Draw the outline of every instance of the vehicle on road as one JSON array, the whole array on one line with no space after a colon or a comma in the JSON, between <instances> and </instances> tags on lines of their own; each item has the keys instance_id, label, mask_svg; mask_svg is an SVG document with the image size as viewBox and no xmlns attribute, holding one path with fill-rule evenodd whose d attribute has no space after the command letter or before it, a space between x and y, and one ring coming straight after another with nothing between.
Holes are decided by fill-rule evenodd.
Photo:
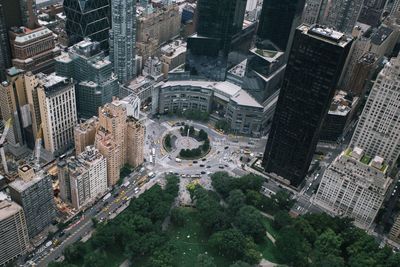
<instances>
[{"instance_id":1,"label":"vehicle on road","mask_svg":"<svg viewBox=\"0 0 400 267\"><path fill-rule=\"evenodd\" d=\"M130 185L130 181L125 182L122 186L123 187L128 187Z\"/></svg>"},{"instance_id":2,"label":"vehicle on road","mask_svg":"<svg viewBox=\"0 0 400 267\"><path fill-rule=\"evenodd\" d=\"M220 170L221 169L224 169L224 166L223 165L219 165Z\"/></svg>"},{"instance_id":3,"label":"vehicle on road","mask_svg":"<svg viewBox=\"0 0 400 267\"><path fill-rule=\"evenodd\" d=\"M179 158L176 158L175 161L179 163L183 161Z\"/></svg>"},{"instance_id":4,"label":"vehicle on road","mask_svg":"<svg viewBox=\"0 0 400 267\"><path fill-rule=\"evenodd\" d=\"M103 201L105 201L111 197L111 193L106 194L103 198Z\"/></svg>"}]
</instances>

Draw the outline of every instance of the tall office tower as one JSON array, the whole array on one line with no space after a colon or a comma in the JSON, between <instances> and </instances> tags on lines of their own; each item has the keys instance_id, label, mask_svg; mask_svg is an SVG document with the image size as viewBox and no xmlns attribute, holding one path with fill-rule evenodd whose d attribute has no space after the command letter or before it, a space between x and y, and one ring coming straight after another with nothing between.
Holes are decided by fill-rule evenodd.
<instances>
[{"instance_id":1,"label":"tall office tower","mask_svg":"<svg viewBox=\"0 0 400 267\"><path fill-rule=\"evenodd\" d=\"M364 0L364 4L363 5L357 21L365 24L370 25L373 27L378 27L381 22L382 13L383 13L385 7L386 1L387 0Z\"/></svg>"},{"instance_id":2,"label":"tall office tower","mask_svg":"<svg viewBox=\"0 0 400 267\"><path fill-rule=\"evenodd\" d=\"M0 84L0 110L1 110L4 122L12 118L13 126L9 132L7 139L8 143L11 147L16 148L28 144L30 147L34 141L31 126L32 125L29 105L26 93L26 85L24 77L24 71L13 67L6 71L6 80Z\"/></svg>"},{"instance_id":3,"label":"tall office tower","mask_svg":"<svg viewBox=\"0 0 400 267\"><path fill-rule=\"evenodd\" d=\"M86 37L88 37L92 40L100 43L102 49L108 54L109 46L109 31L111 27L110 6L110 0L64 0L63 3L64 10L66 17L66 24L65 26L69 41L69 45L75 44L81 41Z\"/></svg>"},{"instance_id":4,"label":"tall office tower","mask_svg":"<svg viewBox=\"0 0 400 267\"><path fill-rule=\"evenodd\" d=\"M12 65L26 71L31 71L34 73L40 73L38 72L49 73L54 72L54 68L55 62L54 58L60 54L60 49L55 46L56 41L54 35L54 33L44 26L33 30L23 27L18 28L13 28L10 32L10 38L12 57Z\"/></svg>"},{"instance_id":5,"label":"tall office tower","mask_svg":"<svg viewBox=\"0 0 400 267\"><path fill-rule=\"evenodd\" d=\"M42 123L41 118L39 101L38 96L38 87L40 79L40 78L43 74L38 74L39 77L38 77L30 72L26 72L24 76L27 101L29 106L29 110L31 115L32 127L32 134L36 140L38 132L40 131L41 123Z\"/></svg>"},{"instance_id":6,"label":"tall office tower","mask_svg":"<svg viewBox=\"0 0 400 267\"><path fill-rule=\"evenodd\" d=\"M23 210L19 205L14 202L7 200L0 200L0 252L0 266L7 266L7 264L11 262L19 256L25 253L29 244L29 240L27 227Z\"/></svg>"},{"instance_id":7,"label":"tall office tower","mask_svg":"<svg viewBox=\"0 0 400 267\"><path fill-rule=\"evenodd\" d=\"M298 187L306 175L314 153L323 121L328 111L333 95L352 43L352 39L337 31L317 25L312 26L300 25L296 30L286 69L285 75L265 152L263 164L267 172L272 173L290 182L291 185Z\"/></svg>"},{"instance_id":8,"label":"tall office tower","mask_svg":"<svg viewBox=\"0 0 400 267\"><path fill-rule=\"evenodd\" d=\"M144 147L145 133L145 129L144 125L137 120L132 117L128 117L127 124L127 141L128 139L127 146L127 162L130 166L135 167L139 166L139 165L143 164L144 160Z\"/></svg>"},{"instance_id":9,"label":"tall office tower","mask_svg":"<svg viewBox=\"0 0 400 267\"><path fill-rule=\"evenodd\" d=\"M378 57L373 53L368 52L361 57L357 62L354 67L351 74L350 73L349 81L346 85L345 90L352 93L353 95L362 97L366 94L367 84L371 79L375 69L377 68L378 62Z\"/></svg>"},{"instance_id":10,"label":"tall office tower","mask_svg":"<svg viewBox=\"0 0 400 267\"><path fill-rule=\"evenodd\" d=\"M187 38L187 54L185 68L191 76L219 81L225 80L230 49L233 35L237 33L242 29L246 4L246 0L233 0L235 1L225 0L218 1L210 0L199 0L197 4L197 33Z\"/></svg>"},{"instance_id":11,"label":"tall office tower","mask_svg":"<svg viewBox=\"0 0 400 267\"><path fill-rule=\"evenodd\" d=\"M386 192L392 181L387 175L388 166L381 157L377 156L373 158L364 153L363 149L357 148L353 150L349 149L345 151L335 159L333 163L326 169L315 197L315 203L334 214L340 216L353 218L356 225L361 228L368 229L374 220L384 200Z\"/></svg>"},{"instance_id":12,"label":"tall office tower","mask_svg":"<svg viewBox=\"0 0 400 267\"><path fill-rule=\"evenodd\" d=\"M44 145L45 149L50 152L57 155L62 153L73 146L74 136L74 128L77 123L77 116L75 94L75 85L72 80L52 74L42 78L38 90L38 99L40 107L41 120L42 124Z\"/></svg>"},{"instance_id":13,"label":"tall office tower","mask_svg":"<svg viewBox=\"0 0 400 267\"><path fill-rule=\"evenodd\" d=\"M98 150L93 147L86 147L84 151L75 157L71 157L58 163L59 172L58 174L60 185L60 195L62 200L71 204L75 209L79 209L92 202L98 197L105 193L107 189L107 168L106 159Z\"/></svg>"},{"instance_id":14,"label":"tall office tower","mask_svg":"<svg viewBox=\"0 0 400 267\"><path fill-rule=\"evenodd\" d=\"M69 48L68 53L64 53L55 59L56 63L56 73L61 76L74 79L76 83L76 92L77 110L80 117L89 118L98 114L98 108L111 101L113 96L119 95L119 87L117 79L112 72L112 64L105 55L104 51L101 50L98 42L93 42L88 39L86 39Z\"/></svg>"},{"instance_id":15,"label":"tall office tower","mask_svg":"<svg viewBox=\"0 0 400 267\"><path fill-rule=\"evenodd\" d=\"M393 16L399 15L398 14L400 11L400 0L394 0L392 7L390 11L390 15Z\"/></svg>"},{"instance_id":16,"label":"tall office tower","mask_svg":"<svg viewBox=\"0 0 400 267\"><path fill-rule=\"evenodd\" d=\"M263 49L270 49L284 51L290 47L291 41L291 33L301 22L301 17L305 3L305 0L264 0L260 16L259 24L256 39L256 47Z\"/></svg>"},{"instance_id":17,"label":"tall office tower","mask_svg":"<svg viewBox=\"0 0 400 267\"><path fill-rule=\"evenodd\" d=\"M325 15L324 19L320 22L330 27L333 27L335 30L343 32L347 34L351 33L356 23L362 7L363 0L336 0L338 1L323 0L327 2L325 11L326 17Z\"/></svg>"},{"instance_id":18,"label":"tall office tower","mask_svg":"<svg viewBox=\"0 0 400 267\"><path fill-rule=\"evenodd\" d=\"M136 1L126 0L112 0L112 28L110 31L110 58L114 68L114 73L117 75L119 82L123 84L133 79L136 75L135 58L136 20Z\"/></svg>"},{"instance_id":19,"label":"tall office tower","mask_svg":"<svg viewBox=\"0 0 400 267\"><path fill-rule=\"evenodd\" d=\"M400 154L400 108L399 104L400 98L400 56L390 60L381 71L376 79L360 118L357 126L350 143L350 147L361 147L368 155L377 155L384 158L392 166L396 161Z\"/></svg>"},{"instance_id":20,"label":"tall office tower","mask_svg":"<svg viewBox=\"0 0 400 267\"><path fill-rule=\"evenodd\" d=\"M50 176L41 174L35 174L31 166L27 165L23 165L19 167L18 172L20 178L16 180L9 185L10 193L12 200L19 204L24 210L28 232L30 238L34 237L51 224L56 214L54 203L53 194L52 181Z\"/></svg>"},{"instance_id":21,"label":"tall office tower","mask_svg":"<svg viewBox=\"0 0 400 267\"><path fill-rule=\"evenodd\" d=\"M75 152L77 155L85 151L86 147L89 146L94 145L95 137L99 122L97 117L92 117L84 122L77 125L74 129Z\"/></svg>"},{"instance_id":22,"label":"tall office tower","mask_svg":"<svg viewBox=\"0 0 400 267\"><path fill-rule=\"evenodd\" d=\"M310 25L318 23L320 15L323 2L323 0L306 0L302 16L302 22Z\"/></svg>"},{"instance_id":23,"label":"tall office tower","mask_svg":"<svg viewBox=\"0 0 400 267\"><path fill-rule=\"evenodd\" d=\"M35 28L38 24L36 14L36 0L19 0L20 2L21 13L22 23L25 26L31 29Z\"/></svg>"},{"instance_id":24,"label":"tall office tower","mask_svg":"<svg viewBox=\"0 0 400 267\"><path fill-rule=\"evenodd\" d=\"M9 44L8 29L6 23L3 6L0 3L0 82L5 80L6 79L5 72L7 68L11 67L11 54Z\"/></svg>"}]
</instances>

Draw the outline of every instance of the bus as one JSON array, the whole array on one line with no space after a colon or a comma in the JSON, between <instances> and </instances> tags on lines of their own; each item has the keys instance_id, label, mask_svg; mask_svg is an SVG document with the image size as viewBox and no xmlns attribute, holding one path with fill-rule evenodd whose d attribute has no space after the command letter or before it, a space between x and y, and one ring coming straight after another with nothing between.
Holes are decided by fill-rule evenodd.
<instances>
[{"instance_id":1,"label":"bus","mask_svg":"<svg viewBox=\"0 0 400 267\"><path fill-rule=\"evenodd\" d=\"M141 177L138 182L138 186L141 187L142 186L149 180L147 175L146 175L142 177Z\"/></svg>"}]
</instances>

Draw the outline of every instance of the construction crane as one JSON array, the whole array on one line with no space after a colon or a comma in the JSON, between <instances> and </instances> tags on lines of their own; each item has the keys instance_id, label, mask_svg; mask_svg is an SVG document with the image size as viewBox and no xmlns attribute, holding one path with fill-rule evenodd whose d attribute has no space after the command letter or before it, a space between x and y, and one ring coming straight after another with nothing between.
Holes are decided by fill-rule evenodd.
<instances>
[{"instance_id":1,"label":"construction crane","mask_svg":"<svg viewBox=\"0 0 400 267\"><path fill-rule=\"evenodd\" d=\"M8 168L6 160L4 148L4 144L6 140L6 138L10 128L12 127L12 119L10 118L6 123L3 133L0 139L0 151L2 163L3 164L3 168L5 173L8 174Z\"/></svg>"},{"instance_id":2,"label":"construction crane","mask_svg":"<svg viewBox=\"0 0 400 267\"><path fill-rule=\"evenodd\" d=\"M42 124L41 126L40 124L39 129L36 139L35 146L35 163L34 168L37 172L40 168L40 156L41 152L42 138L43 133L42 128Z\"/></svg>"}]
</instances>

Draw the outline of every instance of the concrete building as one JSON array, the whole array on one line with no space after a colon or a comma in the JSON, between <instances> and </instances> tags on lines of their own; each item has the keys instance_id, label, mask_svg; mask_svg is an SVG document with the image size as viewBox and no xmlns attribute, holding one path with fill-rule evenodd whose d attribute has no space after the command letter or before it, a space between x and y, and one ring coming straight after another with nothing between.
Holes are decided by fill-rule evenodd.
<instances>
[{"instance_id":1,"label":"concrete building","mask_svg":"<svg viewBox=\"0 0 400 267\"><path fill-rule=\"evenodd\" d=\"M164 76L164 78L168 78L168 72L171 70L176 68L181 65L185 64L186 56L186 42L185 42L181 40L176 40L171 43L161 47L161 52L162 54L160 59L162 63L162 72Z\"/></svg>"},{"instance_id":2,"label":"concrete building","mask_svg":"<svg viewBox=\"0 0 400 267\"><path fill-rule=\"evenodd\" d=\"M126 0L112 0L111 5L112 28L110 31L110 59L113 64L114 72L117 75L119 82L123 84L133 79L136 75L135 59L136 21L135 17L136 13L136 1Z\"/></svg>"},{"instance_id":3,"label":"concrete building","mask_svg":"<svg viewBox=\"0 0 400 267\"><path fill-rule=\"evenodd\" d=\"M54 154L61 154L65 151L73 146L74 138L74 128L77 123L77 116L75 92L75 85L73 80L53 74L42 77L38 91L38 100L40 108L41 119L43 131L43 136L44 146L46 150Z\"/></svg>"},{"instance_id":4,"label":"concrete building","mask_svg":"<svg viewBox=\"0 0 400 267\"><path fill-rule=\"evenodd\" d=\"M217 119L227 119L232 131L239 134L260 135L262 130L265 116L263 107L249 94L238 86L230 82L192 81L180 80L182 81L174 81L162 82L156 85L153 91L152 114L161 113L159 114L172 113L188 110L196 110L209 113Z\"/></svg>"},{"instance_id":5,"label":"concrete building","mask_svg":"<svg viewBox=\"0 0 400 267\"><path fill-rule=\"evenodd\" d=\"M355 116L359 106L360 102L358 97L354 97L350 94L344 91L337 91L333 99L327 115L326 115L320 134L319 140L326 142L339 142L347 134Z\"/></svg>"},{"instance_id":6,"label":"concrete building","mask_svg":"<svg viewBox=\"0 0 400 267\"><path fill-rule=\"evenodd\" d=\"M36 74L40 72L49 74L54 71L55 62L54 58L60 54L60 49L55 45L56 39L53 32L44 26L33 30L24 27L14 28L9 32L12 56L12 65L26 71L31 71Z\"/></svg>"},{"instance_id":7,"label":"concrete building","mask_svg":"<svg viewBox=\"0 0 400 267\"><path fill-rule=\"evenodd\" d=\"M356 147L352 150L348 149L338 156L330 166L326 169L315 197L315 203L335 215L353 218L356 226L365 229L369 229L375 218L383 202L386 193L392 181L387 175L388 166L381 157L377 156L373 158L364 153L362 149Z\"/></svg>"},{"instance_id":8,"label":"concrete building","mask_svg":"<svg viewBox=\"0 0 400 267\"><path fill-rule=\"evenodd\" d=\"M323 0L306 0L305 5L303 11L302 18L302 22L310 25L318 23L323 2Z\"/></svg>"},{"instance_id":9,"label":"concrete building","mask_svg":"<svg viewBox=\"0 0 400 267\"><path fill-rule=\"evenodd\" d=\"M351 33L356 23L362 7L364 0L336 0L338 1L322 0L326 3L323 3L324 7L323 15L320 22L327 26L335 29L338 31L343 32L347 34Z\"/></svg>"},{"instance_id":10,"label":"concrete building","mask_svg":"<svg viewBox=\"0 0 400 267\"><path fill-rule=\"evenodd\" d=\"M119 87L117 79L113 73L113 68L112 64L101 49L99 42L93 42L89 39L86 39L69 48L68 53L64 53L56 58L56 71L57 75L69 78L73 78L76 82L76 95L77 109L79 117L88 118L97 115L98 108L111 101L113 96L118 96L119 92Z\"/></svg>"},{"instance_id":11,"label":"concrete building","mask_svg":"<svg viewBox=\"0 0 400 267\"><path fill-rule=\"evenodd\" d=\"M75 152L78 155L85 151L86 147L89 146L94 145L96 132L98 127L99 122L97 117L92 117L86 121L75 126L74 130L74 134Z\"/></svg>"},{"instance_id":12,"label":"concrete building","mask_svg":"<svg viewBox=\"0 0 400 267\"><path fill-rule=\"evenodd\" d=\"M20 206L14 202L7 200L0 200L0 252L0 266L5 266L19 256L25 253L29 244L28 230L27 229L24 212Z\"/></svg>"},{"instance_id":13,"label":"concrete building","mask_svg":"<svg viewBox=\"0 0 400 267\"><path fill-rule=\"evenodd\" d=\"M99 151L107 160L107 185L110 187L114 185L118 182L120 174L121 164L121 160L122 148L114 140L112 134L107 132L104 128L99 128L96 133L95 142L95 146Z\"/></svg>"},{"instance_id":14,"label":"concrete building","mask_svg":"<svg viewBox=\"0 0 400 267\"><path fill-rule=\"evenodd\" d=\"M53 196L52 180L50 176L35 173L30 165L23 165L19 167L18 171L20 178L16 180L9 185L10 193L12 200L19 204L24 210L29 237L32 238L38 234L51 224L56 215Z\"/></svg>"},{"instance_id":15,"label":"concrete building","mask_svg":"<svg viewBox=\"0 0 400 267\"><path fill-rule=\"evenodd\" d=\"M400 243L400 213L396 218L394 223L390 231L388 236L389 238L390 239L397 243Z\"/></svg>"},{"instance_id":16,"label":"concrete building","mask_svg":"<svg viewBox=\"0 0 400 267\"><path fill-rule=\"evenodd\" d=\"M127 163L131 166L135 168L143 164L144 160L144 152L145 132L145 128L143 124L137 120L132 117L128 117L127 122Z\"/></svg>"},{"instance_id":17,"label":"concrete building","mask_svg":"<svg viewBox=\"0 0 400 267\"><path fill-rule=\"evenodd\" d=\"M153 12L149 14L145 13L141 13L143 14L137 18L137 41L146 43L149 38L154 38L157 42L159 46L177 37L180 33L181 19L178 5L169 5L162 8L158 8Z\"/></svg>"},{"instance_id":18,"label":"concrete building","mask_svg":"<svg viewBox=\"0 0 400 267\"><path fill-rule=\"evenodd\" d=\"M371 79L377 67L378 63L378 58L376 54L368 52L361 57L357 62L354 67L350 75L348 83L344 89L349 92L356 96L364 96L367 88L367 84Z\"/></svg>"},{"instance_id":19,"label":"concrete building","mask_svg":"<svg viewBox=\"0 0 400 267\"><path fill-rule=\"evenodd\" d=\"M387 26L381 25L376 32L374 32L371 36L371 45L370 52L374 53L380 58L381 58L386 55L386 56L391 54L395 46L399 36L399 32L395 31Z\"/></svg>"},{"instance_id":20,"label":"concrete building","mask_svg":"<svg viewBox=\"0 0 400 267\"><path fill-rule=\"evenodd\" d=\"M148 57L144 64L143 71L144 72L142 72L145 77L149 77L155 81L158 82L162 80L163 78L163 76L161 72L162 64L162 63L158 57Z\"/></svg>"},{"instance_id":21,"label":"concrete building","mask_svg":"<svg viewBox=\"0 0 400 267\"><path fill-rule=\"evenodd\" d=\"M102 196L107 191L107 166L106 159L96 148L87 146L83 152L77 155L77 157L71 157L64 161L58 163L59 172L60 192L61 199L66 202L70 203L75 209L79 209L92 202L98 197Z\"/></svg>"},{"instance_id":22,"label":"concrete building","mask_svg":"<svg viewBox=\"0 0 400 267\"><path fill-rule=\"evenodd\" d=\"M377 155L385 159L389 165L394 164L400 155L400 107L398 104L400 100L400 87L399 83L400 71L400 56L390 60L381 71L376 79L358 123L350 143L350 147L359 147L365 151L368 155Z\"/></svg>"}]
</instances>

